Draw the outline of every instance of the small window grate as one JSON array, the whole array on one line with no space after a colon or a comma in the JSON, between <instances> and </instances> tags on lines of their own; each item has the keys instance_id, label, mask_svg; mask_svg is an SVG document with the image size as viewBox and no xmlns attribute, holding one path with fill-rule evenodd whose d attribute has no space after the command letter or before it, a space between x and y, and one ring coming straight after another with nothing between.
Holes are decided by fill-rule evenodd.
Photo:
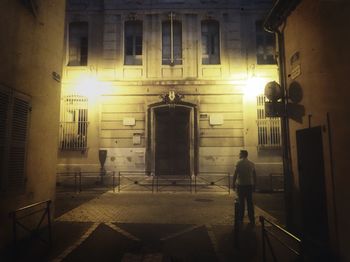
<instances>
[{"instance_id":1,"label":"small window grate","mask_svg":"<svg viewBox=\"0 0 350 262\"><path fill-rule=\"evenodd\" d=\"M87 97L78 95L69 95L63 97L61 101L61 110L60 133L60 143L59 147L63 150L87 150L87 142L88 120L88 101Z\"/></svg>"},{"instance_id":2,"label":"small window grate","mask_svg":"<svg viewBox=\"0 0 350 262\"><path fill-rule=\"evenodd\" d=\"M258 144L259 148L268 148L272 149L276 148L281 148L281 127L280 118L276 117L266 118L265 115L265 110L264 106L265 102L265 95L260 95L262 96L257 96L257 116L258 138Z\"/></svg>"}]
</instances>

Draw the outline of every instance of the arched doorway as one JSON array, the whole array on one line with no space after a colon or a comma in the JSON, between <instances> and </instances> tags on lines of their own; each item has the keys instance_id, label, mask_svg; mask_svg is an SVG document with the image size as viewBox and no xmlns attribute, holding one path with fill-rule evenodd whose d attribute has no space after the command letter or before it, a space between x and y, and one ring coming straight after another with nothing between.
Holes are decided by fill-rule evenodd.
<instances>
[{"instance_id":1,"label":"arched doorway","mask_svg":"<svg viewBox=\"0 0 350 262\"><path fill-rule=\"evenodd\" d=\"M167 175L173 175L186 176L195 174L197 167L197 115L196 105L184 102L180 102L175 104L159 103L150 105L148 111L148 149L147 147L148 169L158 175L164 176Z\"/></svg>"}]
</instances>

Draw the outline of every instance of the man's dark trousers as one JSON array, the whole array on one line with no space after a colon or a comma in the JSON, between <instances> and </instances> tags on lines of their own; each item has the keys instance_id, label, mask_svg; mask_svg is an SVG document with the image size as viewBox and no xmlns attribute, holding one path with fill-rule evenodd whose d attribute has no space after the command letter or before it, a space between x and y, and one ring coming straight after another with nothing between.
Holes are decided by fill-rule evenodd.
<instances>
[{"instance_id":1,"label":"man's dark trousers","mask_svg":"<svg viewBox=\"0 0 350 262\"><path fill-rule=\"evenodd\" d=\"M239 208L239 221L242 222L243 222L244 213L245 211L245 199L247 202L248 216L251 223L255 223L254 209L252 197L253 187L252 185L237 185L238 196Z\"/></svg>"}]
</instances>

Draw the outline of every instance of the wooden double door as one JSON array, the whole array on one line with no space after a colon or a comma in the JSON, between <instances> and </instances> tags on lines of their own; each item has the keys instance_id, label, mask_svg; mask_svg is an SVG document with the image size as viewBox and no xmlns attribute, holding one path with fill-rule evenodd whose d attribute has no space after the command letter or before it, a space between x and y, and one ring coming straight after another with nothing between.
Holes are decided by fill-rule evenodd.
<instances>
[{"instance_id":1,"label":"wooden double door","mask_svg":"<svg viewBox=\"0 0 350 262\"><path fill-rule=\"evenodd\" d=\"M156 108L154 112L155 114L155 167L156 175L175 175L184 176L190 174L190 114L191 110L187 107L173 105L171 106L167 106Z\"/></svg>"}]
</instances>

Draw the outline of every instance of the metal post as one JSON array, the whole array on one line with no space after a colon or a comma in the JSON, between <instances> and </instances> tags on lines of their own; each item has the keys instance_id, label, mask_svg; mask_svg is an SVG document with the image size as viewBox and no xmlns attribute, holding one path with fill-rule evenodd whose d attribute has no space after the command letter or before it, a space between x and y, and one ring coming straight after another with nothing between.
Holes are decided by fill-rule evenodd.
<instances>
[{"instance_id":1,"label":"metal post","mask_svg":"<svg viewBox=\"0 0 350 262\"><path fill-rule=\"evenodd\" d=\"M113 171L112 176L113 174L112 183L113 189L113 193L115 193L115 171Z\"/></svg>"},{"instance_id":2,"label":"metal post","mask_svg":"<svg viewBox=\"0 0 350 262\"><path fill-rule=\"evenodd\" d=\"M239 203L237 199L235 199L234 204L234 246L238 248L239 246L239 214Z\"/></svg>"},{"instance_id":3,"label":"metal post","mask_svg":"<svg viewBox=\"0 0 350 262\"><path fill-rule=\"evenodd\" d=\"M197 193L197 173L195 176L195 193Z\"/></svg>"},{"instance_id":4,"label":"metal post","mask_svg":"<svg viewBox=\"0 0 350 262\"><path fill-rule=\"evenodd\" d=\"M190 180L190 190L192 194L192 179L191 175L189 176Z\"/></svg>"},{"instance_id":5,"label":"metal post","mask_svg":"<svg viewBox=\"0 0 350 262\"><path fill-rule=\"evenodd\" d=\"M121 174L119 170L118 177L118 194L120 191L120 186L121 176L120 178Z\"/></svg>"},{"instance_id":6,"label":"metal post","mask_svg":"<svg viewBox=\"0 0 350 262\"><path fill-rule=\"evenodd\" d=\"M82 178L81 171L79 171L79 192L83 191L82 190L81 184Z\"/></svg>"},{"instance_id":7,"label":"metal post","mask_svg":"<svg viewBox=\"0 0 350 262\"><path fill-rule=\"evenodd\" d=\"M230 196L231 189L230 191L231 188L230 181L230 173L227 173L228 177L228 192Z\"/></svg>"},{"instance_id":8,"label":"metal post","mask_svg":"<svg viewBox=\"0 0 350 262\"><path fill-rule=\"evenodd\" d=\"M260 216L259 219L261 223L261 226L262 230L261 228L262 240L262 248L263 258L263 262L266 262L266 257L265 242L265 228L264 217L262 216Z\"/></svg>"},{"instance_id":9,"label":"metal post","mask_svg":"<svg viewBox=\"0 0 350 262\"><path fill-rule=\"evenodd\" d=\"M16 213L14 212L10 215L12 215L13 225L13 241L14 245L13 249L15 253L16 250L17 242L17 234L16 219Z\"/></svg>"},{"instance_id":10,"label":"metal post","mask_svg":"<svg viewBox=\"0 0 350 262\"><path fill-rule=\"evenodd\" d=\"M152 182L152 193L154 193L154 177L151 172Z\"/></svg>"},{"instance_id":11,"label":"metal post","mask_svg":"<svg viewBox=\"0 0 350 262\"><path fill-rule=\"evenodd\" d=\"M47 203L47 210L48 224L48 228L49 240L49 244L51 248L52 245L52 235L51 220L51 216L50 212L51 214L50 209L51 201L50 199Z\"/></svg>"},{"instance_id":12,"label":"metal post","mask_svg":"<svg viewBox=\"0 0 350 262\"><path fill-rule=\"evenodd\" d=\"M75 186L75 192L77 193L78 192L77 183L77 172L74 172L74 176Z\"/></svg>"}]
</instances>

